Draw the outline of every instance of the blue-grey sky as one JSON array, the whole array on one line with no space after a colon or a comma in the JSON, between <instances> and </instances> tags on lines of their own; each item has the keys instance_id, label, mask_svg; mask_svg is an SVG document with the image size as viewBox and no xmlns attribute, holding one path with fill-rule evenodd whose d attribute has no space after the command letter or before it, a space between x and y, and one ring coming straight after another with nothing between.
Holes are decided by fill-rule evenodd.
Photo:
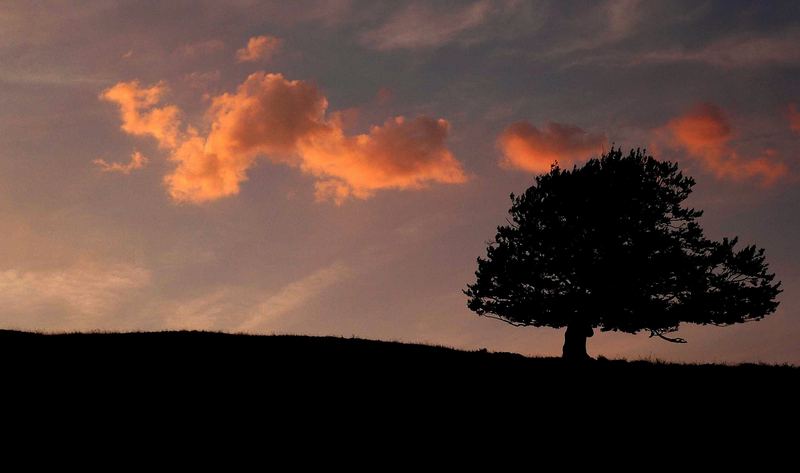
<instances>
[{"instance_id":1,"label":"blue-grey sky","mask_svg":"<svg viewBox=\"0 0 800 473\"><path fill-rule=\"evenodd\" d=\"M797 157L800 141L800 7L797 2L689 1L345 1L29 1L0 3L0 327L51 331L192 329L357 336L546 355L560 354L563 332L554 329L514 328L470 313L462 292L509 206L508 193L523 191L555 158L563 165L579 164L611 146L646 147L658 158L675 160L698 181L690 205L706 210L702 222L711 237L739 235L743 242L761 245L784 287L779 311L760 322L725 328L685 327L679 334L690 342L680 346L640 335L599 334L589 341L590 354L682 360L800 362L800 260L795 246L800 239L800 168Z\"/></svg>"}]
</instances>

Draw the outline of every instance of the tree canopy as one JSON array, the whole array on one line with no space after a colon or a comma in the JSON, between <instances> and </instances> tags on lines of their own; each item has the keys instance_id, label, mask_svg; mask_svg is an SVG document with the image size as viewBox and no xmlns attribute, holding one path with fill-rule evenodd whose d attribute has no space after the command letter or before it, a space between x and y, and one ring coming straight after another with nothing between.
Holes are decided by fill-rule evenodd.
<instances>
[{"instance_id":1,"label":"tree canopy","mask_svg":"<svg viewBox=\"0 0 800 473\"><path fill-rule=\"evenodd\" d=\"M507 224L498 227L495 241L488 246L486 258L479 258L475 284L468 285L469 308L479 314L520 326L573 327L632 333L643 331L673 341L684 341L666 336L678 329L680 323L727 325L760 319L776 310L780 284L768 270L764 250L752 245L737 248L737 238L714 241L706 238L697 220L703 212L682 206L696 182L680 172L676 163L659 161L637 149L624 156L620 148L568 171L554 165L549 173L537 176L534 184L520 196L511 195L512 204Z\"/></svg>"}]
</instances>

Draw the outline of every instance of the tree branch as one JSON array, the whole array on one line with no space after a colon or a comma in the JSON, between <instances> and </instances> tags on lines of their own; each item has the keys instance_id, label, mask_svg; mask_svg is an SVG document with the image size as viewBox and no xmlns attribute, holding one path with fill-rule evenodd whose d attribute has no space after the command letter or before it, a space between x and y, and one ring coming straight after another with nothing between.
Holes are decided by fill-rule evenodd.
<instances>
[{"instance_id":1,"label":"tree branch","mask_svg":"<svg viewBox=\"0 0 800 473\"><path fill-rule=\"evenodd\" d=\"M500 317L485 313L480 316L502 321L510 325L517 327L527 326L531 325L529 323L521 322L515 322L504 319Z\"/></svg>"},{"instance_id":2,"label":"tree branch","mask_svg":"<svg viewBox=\"0 0 800 473\"><path fill-rule=\"evenodd\" d=\"M670 342L675 343L679 343L683 344L688 342L684 339L679 337L672 338L666 336L659 332L651 330L651 334L649 338L651 338L655 336Z\"/></svg>"}]
</instances>

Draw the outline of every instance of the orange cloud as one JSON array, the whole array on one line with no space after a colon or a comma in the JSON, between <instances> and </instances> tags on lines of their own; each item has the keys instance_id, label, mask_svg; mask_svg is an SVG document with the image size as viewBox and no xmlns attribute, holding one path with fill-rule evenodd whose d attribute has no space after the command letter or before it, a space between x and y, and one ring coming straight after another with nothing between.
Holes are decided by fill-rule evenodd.
<instances>
[{"instance_id":1,"label":"orange cloud","mask_svg":"<svg viewBox=\"0 0 800 473\"><path fill-rule=\"evenodd\" d=\"M733 133L727 118L722 110L714 104L702 103L697 105L685 114L670 121L666 127L668 137L672 146L685 149L691 157L699 161L707 169L715 174L718 178L738 180L759 176L764 184L768 186L787 173L786 165L776 161L776 152L768 148L755 158L743 157L731 144Z\"/></svg>"},{"instance_id":2,"label":"orange cloud","mask_svg":"<svg viewBox=\"0 0 800 473\"><path fill-rule=\"evenodd\" d=\"M793 103L789 105L788 114L789 112L790 129L796 133L800 134L800 112L797 108L797 104Z\"/></svg>"},{"instance_id":3,"label":"orange cloud","mask_svg":"<svg viewBox=\"0 0 800 473\"><path fill-rule=\"evenodd\" d=\"M446 147L445 142L450 127L446 120L423 117L407 120L402 117L397 117L379 126L372 127L369 133L346 137L341 127L334 123L323 133L312 134L301 140L298 146L302 169L320 178L316 185L316 196L318 200L332 200L338 204L350 196L363 199L370 197L378 189L418 189L430 182L451 183L464 183L467 178L460 164Z\"/></svg>"},{"instance_id":4,"label":"orange cloud","mask_svg":"<svg viewBox=\"0 0 800 473\"><path fill-rule=\"evenodd\" d=\"M579 161L587 159L590 155L598 153L607 142L606 136L599 134L592 134L576 126L550 122L544 130L540 130L526 121L521 121L513 124L506 128L499 137L497 143L503 154L501 165L505 167L514 168L534 173L540 173L549 171L552 164L557 161L562 167L568 167Z\"/></svg>"},{"instance_id":5,"label":"orange cloud","mask_svg":"<svg viewBox=\"0 0 800 473\"><path fill-rule=\"evenodd\" d=\"M324 119L327 101L313 85L300 81L289 81L279 74L253 73L238 88L235 94L224 94L214 98L208 114L212 119L210 132L204 138L193 129L169 159L178 163L177 169L165 178L170 194L176 201L203 202L239 193L239 183L246 180L246 173L260 154L274 161L296 164L296 144L300 138L325 128Z\"/></svg>"},{"instance_id":6,"label":"orange cloud","mask_svg":"<svg viewBox=\"0 0 800 473\"><path fill-rule=\"evenodd\" d=\"M134 170L141 169L147 164L149 160L139 152L137 150L132 154L130 162L124 164L116 162L109 163L103 159L97 159L92 162L104 172L114 172L128 175Z\"/></svg>"},{"instance_id":7,"label":"orange cloud","mask_svg":"<svg viewBox=\"0 0 800 473\"><path fill-rule=\"evenodd\" d=\"M193 128L186 139L171 153L170 160L178 163L173 172L163 178L170 195L176 202L190 202L199 203L214 200L222 197L238 194L240 182L246 180L246 171L252 164L252 158L233 160L206 150L206 139L198 134Z\"/></svg>"},{"instance_id":8,"label":"orange cloud","mask_svg":"<svg viewBox=\"0 0 800 473\"><path fill-rule=\"evenodd\" d=\"M327 114L328 101L312 83L286 80L282 75L259 72L250 75L234 92L214 97L207 114L210 124L207 134L189 126L183 134L178 132L177 107L155 108L161 93L158 85L143 90L131 83L121 83L110 90L128 91L114 95L137 98L122 102L123 128L127 133L156 135L157 126L149 126L149 115L159 110L175 110L169 134L162 133L164 146L172 151L169 159L177 164L175 169L163 179L174 201L200 203L238 194L241 183L247 180L247 172L259 157L295 167L317 178L316 195L318 200L332 200L339 204L349 197L366 198L381 189L419 189L430 183L461 183L467 179L462 167L445 145L450 126L446 120L421 117L409 121L399 116L380 126L375 126L366 134L350 136L344 132L343 117L340 113Z\"/></svg>"},{"instance_id":9,"label":"orange cloud","mask_svg":"<svg viewBox=\"0 0 800 473\"><path fill-rule=\"evenodd\" d=\"M282 44L282 39L273 36L263 35L261 36L251 37L245 47L237 50L236 57L238 62L254 62L262 60L269 60L280 48Z\"/></svg>"},{"instance_id":10,"label":"orange cloud","mask_svg":"<svg viewBox=\"0 0 800 473\"><path fill-rule=\"evenodd\" d=\"M121 129L129 134L142 136L149 135L155 138L162 148L172 148L176 146L178 138L179 118L180 114L178 108L172 105L161 107L156 106L166 91L165 83L161 82L147 88L142 88L137 80L127 82L121 82L101 92L100 99L118 104L122 121Z\"/></svg>"}]
</instances>

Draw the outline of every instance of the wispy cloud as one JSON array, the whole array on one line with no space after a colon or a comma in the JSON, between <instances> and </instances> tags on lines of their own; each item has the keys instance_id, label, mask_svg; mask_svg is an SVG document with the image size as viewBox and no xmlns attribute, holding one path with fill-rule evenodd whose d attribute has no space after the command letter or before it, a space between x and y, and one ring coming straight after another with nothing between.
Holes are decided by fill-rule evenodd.
<instances>
[{"instance_id":1,"label":"wispy cloud","mask_svg":"<svg viewBox=\"0 0 800 473\"><path fill-rule=\"evenodd\" d=\"M800 42L800 30L792 29L761 36L745 35L737 35L720 39L695 49L681 48L654 51L635 56L633 64L650 63L698 62L726 68L766 66L767 65L796 64L800 63L800 50L797 46Z\"/></svg>"},{"instance_id":2,"label":"wispy cloud","mask_svg":"<svg viewBox=\"0 0 800 473\"><path fill-rule=\"evenodd\" d=\"M147 164L149 160L139 152L134 151L129 162L125 163L114 162L110 163L102 159L94 159L93 164L100 168L101 171L105 172L118 173L126 175L130 174L134 170L142 169Z\"/></svg>"},{"instance_id":3,"label":"wispy cloud","mask_svg":"<svg viewBox=\"0 0 800 473\"><path fill-rule=\"evenodd\" d=\"M183 80L190 88L204 92L207 92L214 85L219 83L221 79L221 70L213 70L211 71L196 71L183 76Z\"/></svg>"},{"instance_id":4,"label":"wispy cloud","mask_svg":"<svg viewBox=\"0 0 800 473\"><path fill-rule=\"evenodd\" d=\"M305 304L332 286L349 277L352 273L351 269L343 263L336 263L320 269L301 279L288 284L277 291L272 295L266 298L255 307L252 314L241 323L237 330L249 332L257 331L274 320L289 314L301 308Z\"/></svg>"},{"instance_id":5,"label":"wispy cloud","mask_svg":"<svg viewBox=\"0 0 800 473\"><path fill-rule=\"evenodd\" d=\"M428 48L441 46L456 39L459 35L480 25L488 19L492 9L492 4L487 0L480 0L464 6L447 10L433 7L426 3L414 3L400 10L378 27L362 34L361 41L364 46L374 49L381 50Z\"/></svg>"},{"instance_id":6,"label":"wispy cloud","mask_svg":"<svg viewBox=\"0 0 800 473\"><path fill-rule=\"evenodd\" d=\"M267 35L250 37L246 46L236 51L236 58L238 62L253 62L269 60L281 48L283 41L279 38Z\"/></svg>"},{"instance_id":7,"label":"wispy cloud","mask_svg":"<svg viewBox=\"0 0 800 473\"><path fill-rule=\"evenodd\" d=\"M641 24L644 14L641 0L608 0L593 4L593 8L589 8L579 13L577 19L570 18L575 14L570 9L567 14L574 25L570 31L555 36L555 43L543 51L544 56L557 56L582 51L591 51L624 40L636 31Z\"/></svg>"},{"instance_id":8,"label":"wispy cloud","mask_svg":"<svg viewBox=\"0 0 800 473\"><path fill-rule=\"evenodd\" d=\"M66 307L68 312L81 316L105 316L118 305L127 292L148 285L150 278L150 272L143 268L129 265L100 266L96 265L78 265L60 270L38 271L29 271L14 269L0 270L0 303L3 313L18 317L43 313L54 307Z\"/></svg>"},{"instance_id":9,"label":"wispy cloud","mask_svg":"<svg viewBox=\"0 0 800 473\"><path fill-rule=\"evenodd\" d=\"M164 326L169 329L196 330L217 330L229 328L231 321L252 311L252 305L245 300L240 291L227 287L223 287L202 295L178 301L164 303L162 309L164 320Z\"/></svg>"}]
</instances>

